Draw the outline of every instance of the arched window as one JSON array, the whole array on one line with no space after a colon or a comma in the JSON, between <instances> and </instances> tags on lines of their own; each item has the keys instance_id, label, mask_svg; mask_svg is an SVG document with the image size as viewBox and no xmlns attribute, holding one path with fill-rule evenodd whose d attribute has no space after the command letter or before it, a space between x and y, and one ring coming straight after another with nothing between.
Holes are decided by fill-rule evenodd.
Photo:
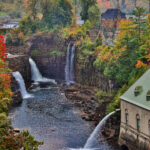
<instances>
[{"instance_id":1,"label":"arched window","mask_svg":"<svg viewBox=\"0 0 150 150\"><path fill-rule=\"evenodd\" d=\"M139 114L137 114L136 117L137 129L139 131L140 131L140 127L141 123Z\"/></svg>"},{"instance_id":2,"label":"arched window","mask_svg":"<svg viewBox=\"0 0 150 150\"><path fill-rule=\"evenodd\" d=\"M150 119L148 122L148 126L149 134L150 136Z\"/></svg>"},{"instance_id":3,"label":"arched window","mask_svg":"<svg viewBox=\"0 0 150 150\"><path fill-rule=\"evenodd\" d=\"M128 111L129 110L125 109L125 121L128 126L129 117L128 112Z\"/></svg>"}]
</instances>

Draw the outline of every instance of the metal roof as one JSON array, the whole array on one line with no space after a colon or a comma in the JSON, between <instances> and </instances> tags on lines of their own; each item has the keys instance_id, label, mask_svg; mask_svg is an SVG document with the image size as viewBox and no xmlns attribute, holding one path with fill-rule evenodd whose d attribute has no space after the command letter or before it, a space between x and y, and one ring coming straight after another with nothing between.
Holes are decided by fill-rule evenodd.
<instances>
[{"instance_id":1,"label":"metal roof","mask_svg":"<svg viewBox=\"0 0 150 150\"><path fill-rule=\"evenodd\" d=\"M141 77L126 91L120 98L120 99L128 102L138 106L144 108L148 110L150 110L150 101L147 101L147 97L146 99L147 93L150 89L150 69L144 73L142 77ZM140 94L136 96L135 95L134 93L135 89L137 86L142 86L142 90Z\"/></svg>"},{"instance_id":2,"label":"metal roof","mask_svg":"<svg viewBox=\"0 0 150 150\"><path fill-rule=\"evenodd\" d=\"M102 13L101 17L103 18L101 19L116 19L118 16L118 10L120 9L107 9L106 12ZM126 18L126 17L125 13L121 12L120 13L121 18Z\"/></svg>"}]
</instances>

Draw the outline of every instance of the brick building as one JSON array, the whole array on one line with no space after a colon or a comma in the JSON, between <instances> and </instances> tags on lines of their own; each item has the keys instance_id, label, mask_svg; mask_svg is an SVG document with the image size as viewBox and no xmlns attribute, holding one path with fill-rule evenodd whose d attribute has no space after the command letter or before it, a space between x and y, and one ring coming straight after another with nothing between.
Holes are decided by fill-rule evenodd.
<instances>
[{"instance_id":1,"label":"brick building","mask_svg":"<svg viewBox=\"0 0 150 150\"><path fill-rule=\"evenodd\" d=\"M120 8L116 8L118 9L109 9L105 11L107 12L102 13L101 18L101 27L102 27L101 29L103 34L105 38L106 39L110 38L110 39L114 40L112 39L114 38L116 33L118 30L119 24L122 19L126 19L126 17L125 13L121 12Z\"/></svg>"},{"instance_id":2,"label":"brick building","mask_svg":"<svg viewBox=\"0 0 150 150\"><path fill-rule=\"evenodd\" d=\"M121 123L120 130L119 143L123 150L150 150L150 69L136 82L120 97L121 101Z\"/></svg>"}]
</instances>

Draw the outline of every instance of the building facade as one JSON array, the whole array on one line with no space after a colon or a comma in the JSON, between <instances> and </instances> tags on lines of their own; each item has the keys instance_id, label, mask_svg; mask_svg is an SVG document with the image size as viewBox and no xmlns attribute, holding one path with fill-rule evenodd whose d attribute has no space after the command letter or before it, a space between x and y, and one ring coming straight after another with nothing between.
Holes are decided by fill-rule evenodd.
<instances>
[{"instance_id":1,"label":"building facade","mask_svg":"<svg viewBox=\"0 0 150 150\"><path fill-rule=\"evenodd\" d=\"M116 8L118 9L108 9L106 12L102 13L101 18L101 30L105 39L103 40L109 40L107 39L111 40L108 42L112 42L117 36L116 32L117 34L119 29L119 24L121 20L126 19L126 17L125 13L121 12L120 8Z\"/></svg>"},{"instance_id":2,"label":"building facade","mask_svg":"<svg viewBox=\"0 0 150 150\"><path fill-rule=\"evenodd\" d=\"M121 122L120 129L119 144L122 148L124 150L150 150L150 69L136 82L120 97L121 101Z\"/></svg>"}]
</instances>

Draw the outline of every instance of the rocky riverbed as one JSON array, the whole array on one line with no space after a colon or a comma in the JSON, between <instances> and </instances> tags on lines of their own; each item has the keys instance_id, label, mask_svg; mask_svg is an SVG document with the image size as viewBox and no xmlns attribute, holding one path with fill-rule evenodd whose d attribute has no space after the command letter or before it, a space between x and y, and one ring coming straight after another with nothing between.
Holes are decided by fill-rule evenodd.
<instances>
[{"instance_id":1,"label":"rocky riverbed","mask_svg":"<svg viewBox=\"0 0 150 150\"><path fill-rule=\"evenodd\" d=\"M96 126L99 122L99 121L103 119L103 118L106 114L106 107L108 104L108 102L99 103L95 95L97 94L98 89L94 87L83 86L79 84L75 84L67 87L63 87L61 88L61 92L64 92L67 99L66 98L67 102L68 102L72 104L76 107L80 109L80 111L79 113L82 118L83 119L87 121L94 121ZM118 144L117 143L119 135L120 119L120 117L118 116L112 116L107 122L104 128L103 129L102 133L106 140L112 144L113 145L117 147Z\"/></svg>"}]
</instances>

